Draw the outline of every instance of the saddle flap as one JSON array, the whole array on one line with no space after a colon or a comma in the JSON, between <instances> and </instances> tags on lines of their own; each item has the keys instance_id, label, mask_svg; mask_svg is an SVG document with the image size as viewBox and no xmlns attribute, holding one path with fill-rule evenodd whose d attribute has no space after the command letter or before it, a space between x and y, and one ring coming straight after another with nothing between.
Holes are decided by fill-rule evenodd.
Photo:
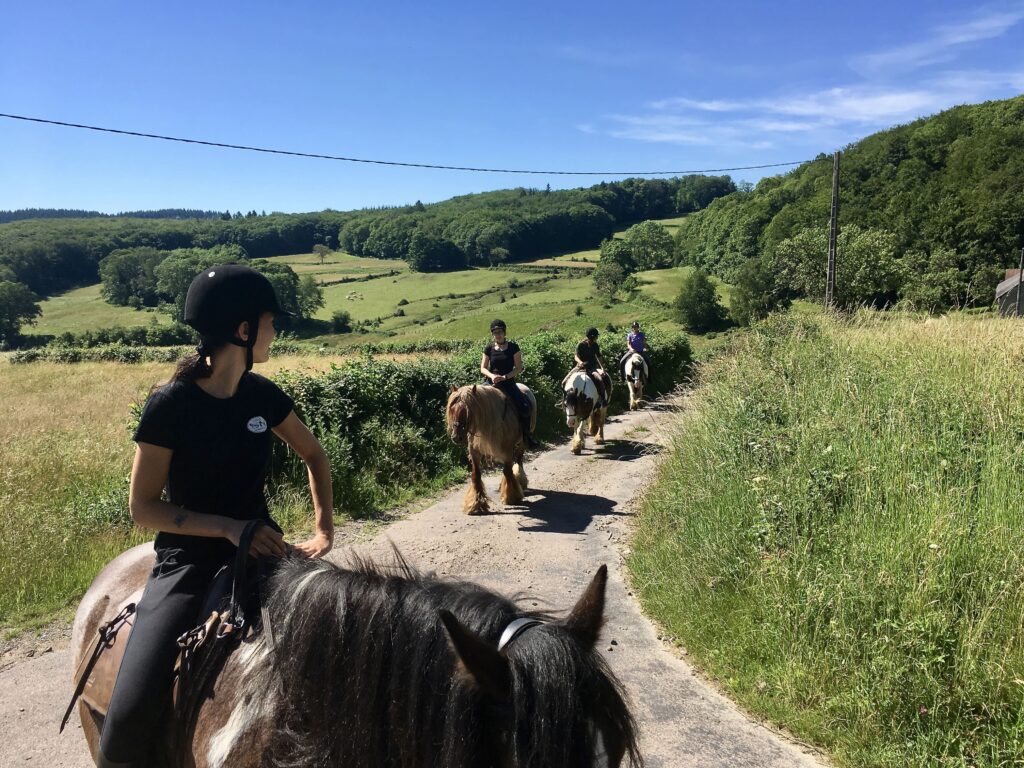
<instances>
[{"instance_id":1,"label":"saddle flap","mask_svg":"<svg viewBox=\"0 0 1024 768\"><path fill-rule=\"evenodd\" d=\"M134 622L135 614L131 613L115 632L112 638L98 658L82 689L81 697L91 709L105 717L113 690L115 681ZM138 603L142 596L143 590L139 589L117 605L113 614L120 612L129 604Z\"/></svg>"}]
</instances>

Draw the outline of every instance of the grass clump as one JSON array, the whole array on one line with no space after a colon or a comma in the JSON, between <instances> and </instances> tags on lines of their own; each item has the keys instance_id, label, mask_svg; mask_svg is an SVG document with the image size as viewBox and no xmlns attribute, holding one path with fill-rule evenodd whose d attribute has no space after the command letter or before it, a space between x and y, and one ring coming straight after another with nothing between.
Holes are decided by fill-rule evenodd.
<instances>
[{"instance_id":1,"label":"grass clump","mask_svg":"<svg viewBox=\"0 0 1024 768\"><path fill-rule=\"evenodd\" d=\"M1020 490L1024 379L1017 321L962 317L926 321L916 317L865 313L850 320L790 315L761 323L710 364L642 514L629 564L643 605L744 705L834 752L845 766L1012 766L1024 755L1024 511Z\"/></svg>"}]
</instances>

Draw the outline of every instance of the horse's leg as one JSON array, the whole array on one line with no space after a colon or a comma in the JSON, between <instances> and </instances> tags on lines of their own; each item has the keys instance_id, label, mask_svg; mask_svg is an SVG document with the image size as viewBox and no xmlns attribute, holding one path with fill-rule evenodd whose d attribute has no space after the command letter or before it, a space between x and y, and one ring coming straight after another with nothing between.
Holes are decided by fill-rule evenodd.
<instances>
[{"instance_id":1,"label":"horse's leg","mask_svg":"<svg viewBox=\"0 0 1024 768\"><path fill-rule=\"evenodd\" d=\"M524 451L518 448L515 454L515 462L513 466L513 474L517 481L521 492L524 496L528 486L528 478L523 465Z\"/></svg>"},{"instance_id":2,"label":"horse's leg","mask_svg":"<svg viewBox=\"0 0 1024 768\"><path fill-rule=\"evenodd\" d=\"M627 379L627 388L628 386L630 404L629 406L631 410L636 410L637 406L637 400L636 387L631 379Z\"/></svg>"},{"instance_id":3,"label":"horse's leg","mask_svg":"<svg viewBox=\"0 0 1024 768\"><path fill-rule=\"evenodd\" d=\"M470 450L469 455L471 467L471 473L469 485L463 502L463 512L471 515L489 512L488 500L481 476L481 459L475 451Z\"/></svg>"},{"instance_id":4,"label":"horse's leg","mask_svg":"<svg viewBox=\"0 0 1024 768\"><path fill-rule=\"evenodd\" d=\"M515 476L513 468L515 464L514 460L510 460L503 463L503 475L500 487L501 499L504 505L511 505L520 503L523 499L523 495L518 482Z\"/></svg>"},{"instance_id":5,"label":"horse's leg","mask_svg":"<svg viewBox=\"0 0 1024 768\"><path fill-rule=\"evenodd\" d=\"M577 424L571 445L571 452L576 455L580 454L585 446L585 439L584 437L586 420L581 417L577 417Z\"/></svg>"},{"instance_id":6,"label":"horse's leg","mask_svg":"<svg viewBox=\"0 0 1024 768\"><path fill-rule=\"evenodd\" d=\"M604 437L604 429L607 412L607 408L601 408L598 413L598 433L595 438L595 444L602 444L605 442Z\"/></svg>"}]
</instances>

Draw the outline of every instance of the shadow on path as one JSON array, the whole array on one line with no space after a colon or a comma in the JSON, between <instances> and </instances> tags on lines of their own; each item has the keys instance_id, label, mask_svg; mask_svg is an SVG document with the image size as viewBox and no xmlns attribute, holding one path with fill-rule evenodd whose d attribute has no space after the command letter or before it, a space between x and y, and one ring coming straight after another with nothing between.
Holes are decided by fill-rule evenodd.
<instances>
[{"instance_id":1,"label":"shadow on path","mask_svg":"<svg viewBox=\"0 0 1024 768\"><path fill-rule=\"evenodd\" d=\"M522 516L535 520L536 524L526 521L519 526L520 530L526 532L557 533L582 533L595 517L610 516L623 516L624 512L615 511L616 502L605 497L559 491L534 489L527 490L527 502L521 506L510 508Z\"/></svg>"},{"instance_id":2,"label":"shadow on path","mask_svg":"<svg viewBox=\"0 0 1024 768\"><path fill-rule=\"evenodd\" d=\"M607 439L603 445L595 447L591 458L598 460L633 461L645 456L658 454L662 447L656 444L624 439Z\"/></svg>"}]
</instances>

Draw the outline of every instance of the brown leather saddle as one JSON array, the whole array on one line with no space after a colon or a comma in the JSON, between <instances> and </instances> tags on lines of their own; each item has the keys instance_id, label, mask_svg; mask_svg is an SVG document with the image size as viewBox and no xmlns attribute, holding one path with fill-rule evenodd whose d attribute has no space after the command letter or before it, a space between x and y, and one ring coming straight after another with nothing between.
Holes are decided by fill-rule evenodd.
<instances>
[{"instance_id":1,"label":"brown leather saddle","mask_svg":"<svg viewBox=\"0 0 1024 768\"><path fill-rule=\"evenodd\" d=\"M249 627L243 606L247 595L248 552L253 533L264 522L257 520L249 524L241 535L233 570L226 568L219 572L208 592L200 615L208 615L204 621L178 638L179 653L172 693L175 709L180 712L187 706L186 701L198 693L192 689L192 673L199 659L203 659L205 668L210 666L208 657L217 649L226 658ZM98 636L90 654L83 658L75 675L75 690L59 726L62 732L80 696L97 714L106 715L123 657L133 628L137 606L144 589L139 589L118 605L116 615L98 628ZM226 608L222 606L230 577L230 597ZM269 626L264 617L263 626L269 632ZM197 681L201 686L207 681Z\"/></svg>"}]
</instances>

